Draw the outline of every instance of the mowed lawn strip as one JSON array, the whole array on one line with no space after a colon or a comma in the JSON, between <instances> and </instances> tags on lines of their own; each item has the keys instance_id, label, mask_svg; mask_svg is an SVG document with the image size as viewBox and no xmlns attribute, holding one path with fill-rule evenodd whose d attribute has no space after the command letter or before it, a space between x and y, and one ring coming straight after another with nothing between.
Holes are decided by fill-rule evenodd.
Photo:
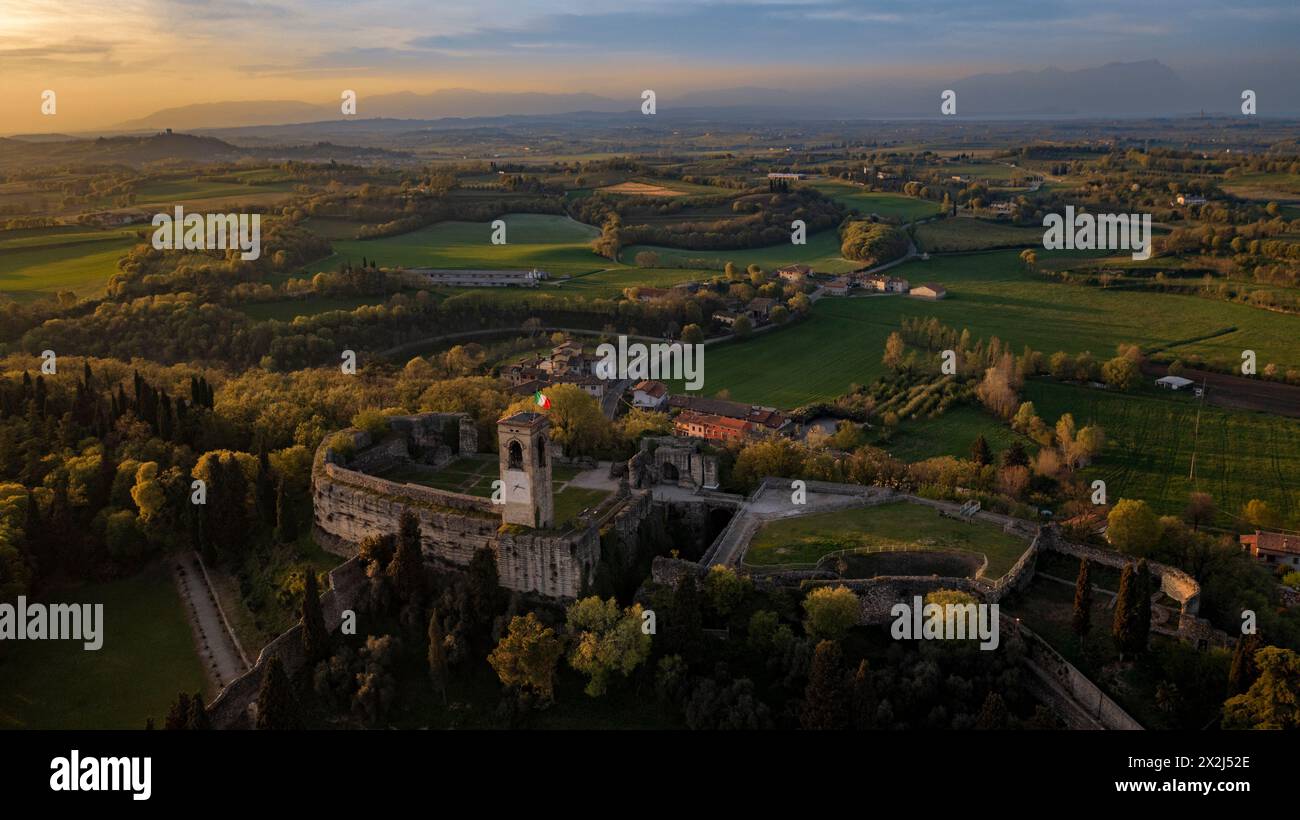
<instances>
[{"instance_id":1,"label":"mowed lawn strip","mask_svg":"<svg viewBox=\"0 0 1300 820\"><path fill-rule=\"evenodd\" d=\"M0 675L6 683L0 690L0 728L55 729L142 729L150 716L160 727L178 692L196 693L205 689L205 677L182 603L166 566L157 565L132 578L69 588L53 596L52 603L103 603L102 649L87 652L79 640L6 641L5 653L0 658Z\"/></svg>"},{"instance_id":2,"label":"mowed lawn strip","mask_svg":"<svg viewBox=\"0 0 1300 820\"><path fill-rule=\"evenodd\" d=\"M1005 533L998 527L981 521L966 522L942 516L932 507L904 502L897 502L873 507L860 507L778 520L767 523L755 534L744 557L745 563L756 566L786 564L811 564L831 552L864 547L887 546L954 550L987 556L989 562L985 577L991 580L1000 577L1013 566L1029 546L1024 539Z\"/></svg>"}]
</instances>

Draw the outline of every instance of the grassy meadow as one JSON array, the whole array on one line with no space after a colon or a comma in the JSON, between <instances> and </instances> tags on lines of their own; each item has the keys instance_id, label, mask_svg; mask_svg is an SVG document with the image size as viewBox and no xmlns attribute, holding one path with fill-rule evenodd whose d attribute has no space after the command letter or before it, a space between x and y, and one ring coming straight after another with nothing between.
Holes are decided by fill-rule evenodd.
<instances>
[{"instance_id":1,"label":"grassy meadow","mask_svg":"<svg viewBox=\"0 0 1300 820\"><path fill-rule=\"evenodd\" d=\"M0 231L0 293L18 301L31 301L54 296L62 290L72 291L80 297L96 296L102 293L107 281L117 270L117 262L138 240L135 228L99 229L79 226Z\"/></svg>"},{"instance_id":2,"label":"grassy meadow","mask_svg":"<svg viewBox=\"0 0 1300 820\"><path fill-rule=\"evenodd\" d=\"M157 565L135 577L102 583L90 583L63 591L55 597L65 603L103 603L103 648L87 652L79 640L6 642L0 661L0 675L6 683L0 691L0 728L83 729L142 729L150 716L159 727L178 691L197 692L205 689L205 677L182 603L166 567Z\"/></svg>"},{"instance_id":3,"label":"grassy meadow","mask_svg":"<svg viewBox=\"0 0 1300 820\"><path fill-rule=\"evenodd\" d=\"M596 229L562 216L531 214L511 214L505 216L507 244L492 245L490 224L452 221L438 223L406 234L370 240L335 240L333 254L308 266L309 273L333 270L347 260L359 264L362 258L377 261L380 266L424 267L460 269L519 269L542 268L554 276L575 275L610 267L609 261L593 253L588 243L600 233Z\"/></svg>"},{"instance_id":4,"label":"grassy meadow","mask_svg":"<svg viewBox=\"0 0 1300 820\"><path fill-rule=\"evenodd\" d=\"M1239 361L1241 349L1254 349L1261 364L1274 362L1284 367L1300 367L1300 317L1260 310L1243 305L1173 294L1149 293L1135 299L1132 293L1061 283L1025 272L1015 250L939 257L902 265L897 273L913 282L936 281L948 287L948 299L932 302L897 296L821 299L807 320L745 341L710 347L706 355L704 395L712 396L725 389L733 399L789 407L841 395L851 383L867 384L884 372L881 357L885 341L903 317L934 317L956 329L969 328L975 338L999 337L1018 351L1028 344L1038 351L1091 352L1099 358L1110 358L1120 343L1137 343L1146 348L1168 347L1230 362ZM1237 330L1200 341L1186 341L1233 328Z\"/></svg>"},{"instance_id":5,"label":"grassy meadow","mask_svg":"<svg viewBox=\"0 0 1300 820\"><path fill-rule=\"evenodd\" d=\"M854 184L831 179L813 181L810 186L849 208L856 209L865 215L876 214L885 218L896 218L905 222L937 215L941 211L940 203L888 192L873 192Z\"/></svg>"},{"instance_id":6,"label":"grassy meadow","mask_svg":"<svg viewBox=\"0 0 1300 820\"><path fill-rule=\"evenodd\" d=\"M754 536L744 557L744 563L756 566L793 563L800 564L814 563L824 555L840 550L864 547L929 548L967 552L986 555L989 562L985 578L998 579L1012 567L1029 545L1024 539L1005 533L997 526L980 521L966 522L943 516L930 507L904 501L869 507L858 507L766 522Z\"/></svg>"}]
</instances>

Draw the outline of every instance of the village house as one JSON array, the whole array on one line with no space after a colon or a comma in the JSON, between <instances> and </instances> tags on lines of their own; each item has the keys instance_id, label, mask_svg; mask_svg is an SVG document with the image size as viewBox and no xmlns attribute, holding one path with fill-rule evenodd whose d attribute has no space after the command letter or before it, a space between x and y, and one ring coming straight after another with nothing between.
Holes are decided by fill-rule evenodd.
<instances>
[{"instance_id":1,"label":"village house","mask_svg":"<svg viewBox=\"0 0 1300 820\"><path fill-rule=\"evenodd\" d=\"M784 281L798 283L804 278L812 274L813 270L810 266L801 264L792 264L778 268L776 271L777 276Z\"/></svg>"},{"instance_id":2,"label":"village house","mask_svg":"<svg viewBox=\"0 0 1300 820\"><path fill-rule=\"evenodd\" d=\"M712 314L712 319L727 327L733 327L741 315L730 311L718 311Z\"/></svg>"},{"instance_id":3,"label":"village house","mask_svg":"<svg viewBox=\"0 0 1300 820\"><path fill-rule=\"evenodd\" d=\"M779 303L776 299L764 297L758 297L751 300L745 309L746 314L756 323L766 322L770 317L770 311Z\"/></svg>"},{"instance_id":4,"label":"village house","mask_svg":"<svg viewBox=\"0 0 1300 820\"><path fill-rule=\"evenodd\" d=\"M1206 204L1207 200L1206 197L1186 194L1178 194L1176 198L1176 204L1184 206L1197 206Z\"/></svg>"},{"instance_id":5,"label":"village house","mask_svg":"<svg viewBox=\"0 0 1300 820\"><path fill-rule=\"evenodd\" d=\"M752 425L745 420L687 410L680 413L674 418L674 435L683 437L703 440L707 442L724 444L743 441L752 434Z\"/></svg>"},{"instance_id":6,"label":"village house","mask_svg":"<svg viewBox=\"0 0 1300 820\"><path fill-rule=\"evenodd\" d=\"M864 274L859 277L859 282L863 288L879 292L900 293L907 293L911 287L907 279L878 274Z\"/></svg>"},{"instance_id":7,"label":"village house","mask_svg":"<svg viewBox=\"0 0 1300 820\"><path fill-rule=\"evenodd\" d=\"M1262 564L1290 566L1300 568L1300 535L1274 532L1265 532L1257 530L1255 533L1241 536L1240 541L1244 550L1248 552L1254 559Z\"/></svg>"},{"instance_id":8,"label":"village house","mask_svg":"<svg viewBox=\"0 0 1300 820\"><path fill-rule=\"evenodd\" d=\"M824 285L824 290L827 295L832 296L847 296L850 288L850 280L846 277L840 276Z\"/></svg>"},{"instance_id":9,"label":"village house","mask_svg":"<svg viewBox=\"0 0 1300 820\"><path fill-rule=\"evenodd\" d=\"M670 396L667 388L661 381L644 380L637 383L632 389L632 406L641 409L655 411L666 411Z\"/></svg>"},{"instance_id":10,"label":"village house","mask_svg":"<svg viewBox=\"0 0 1300 820\"><path fill-rule=\"evenodd\" d=\"M910 289L910 295L915 297L932 300L940 300L946 298L946 288L940 284L934 283L926 283Z\"/></svg>"},{"instance_id":11,"label":"village house","mask_svg":"<svg viewBox=\"0 0 1300 820\"><path fill-rule=\"evenodd\" d=\"M669 406L674 409L743 420L754 426L755 432L787 435L793 433L795 426L793 421L775 408L748 404L727 400L688 396L679 394L670 397Z\"/></svg>"},{"instance_id":12,"label":"village house","mask_svg":"<svg viewBox=\"0 0 1300 820\"><path fill-rule=\"evenodd\" d=\"M544 379L548 376L548 372L542 369L540 365L544 360L539 357L529 359L505 365L501 369L500 374L502 379L512 386L533 380Z\"/></svg>"}]
</instances>

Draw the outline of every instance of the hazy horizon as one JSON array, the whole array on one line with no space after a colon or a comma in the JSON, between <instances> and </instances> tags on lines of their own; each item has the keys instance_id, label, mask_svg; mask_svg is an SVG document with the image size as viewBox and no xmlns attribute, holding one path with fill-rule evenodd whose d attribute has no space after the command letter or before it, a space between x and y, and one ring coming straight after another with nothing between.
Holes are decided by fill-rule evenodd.
<instances>
[{"instance_id":1,"label":"hazy horizon","mask_svg":"<svg viewBox=\"0 0 1300 820\"><path fill-rule=\"evenodd\" d=\"M291 101L335 107L342 89L354 89L361 99L399 92L422 94L445 89L597 95L639 106L641 89L654 88L661 100L739 86L803 91L855 87L939 85L982 74L1090 69L1114 62L1160 61L1190 87L1206 88L1207 110L1231 111L1233 88L1255 88L1261 95L1260 114L1296 112L1300 104L1284 79L1300 73L1294 50L1300 31L1300 9L1292 3L1159 3L1139 8L1107 0L1080 11L1065 3L844 2L837 0L666 2L648 11L619 11L589 0L549 0L519 3L490 0L474 4L249 2L221 3L211 0L127 0L111 8L81 0L0 0L0 92L13 101L0 134L103 130L169 108L232 101ZM57 93L57 114L41 114L41 93L48 89Z\"/></svg>"}]
</instances>

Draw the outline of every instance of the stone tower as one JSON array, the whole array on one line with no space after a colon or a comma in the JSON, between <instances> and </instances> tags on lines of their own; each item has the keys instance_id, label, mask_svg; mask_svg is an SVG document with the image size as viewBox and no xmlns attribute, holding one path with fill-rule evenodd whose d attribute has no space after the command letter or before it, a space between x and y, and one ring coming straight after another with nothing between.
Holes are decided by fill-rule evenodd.
<instances>
[{"instance_id":1,"label":"stone tower","mask_svg":"<svg viewBox=\"0 0 1300 820\"><path fill-rule=\"evenodd\" d=\"M498 420L500 473L504 503L502 510L503 523L523 525L537 529L550 528L554 522L554 509L552 487L552 472L549 449L549 420L544 414L532 412L521 412Z\"/></svg>"}]
</instances>

